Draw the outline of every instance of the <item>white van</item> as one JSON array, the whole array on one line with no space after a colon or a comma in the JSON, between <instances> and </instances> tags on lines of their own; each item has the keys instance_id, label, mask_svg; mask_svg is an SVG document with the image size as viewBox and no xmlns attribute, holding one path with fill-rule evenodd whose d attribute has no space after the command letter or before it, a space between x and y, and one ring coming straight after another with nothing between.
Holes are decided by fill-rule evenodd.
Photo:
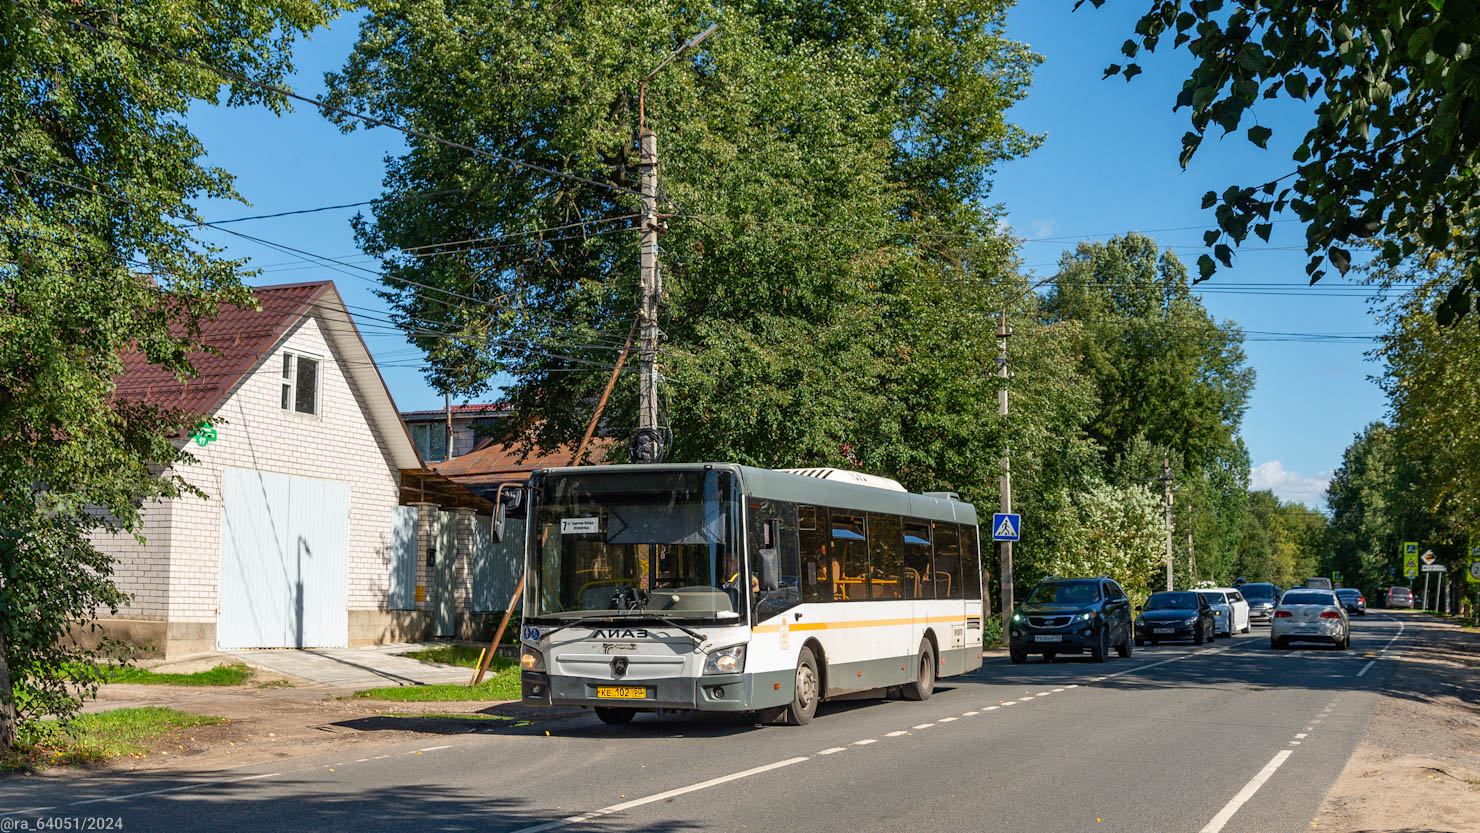
<instances>
[{"instance_id":1,"label":"white van","mask_svg":"<svg viewBox=\"0 0 1480 833\"><path fill-rule=\"evenodd\" d=\"M1305 580L1304 586L1308 589L1334 590L1333 584L1331 579L1324 577L1310 577Z\"/></svg>"}]
</instances>

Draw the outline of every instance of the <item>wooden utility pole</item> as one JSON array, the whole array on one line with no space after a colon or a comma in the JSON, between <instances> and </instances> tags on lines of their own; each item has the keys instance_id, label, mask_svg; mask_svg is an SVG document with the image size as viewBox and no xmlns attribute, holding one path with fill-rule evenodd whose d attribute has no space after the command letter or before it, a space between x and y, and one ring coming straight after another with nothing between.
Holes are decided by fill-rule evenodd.
<instances>
[{"instance_id":1,"label":"wooden utility pole","mask_svg":"<svg viewBox=\"0 0 1480 833\"><path fill-rule=\"evenodd\" d=\"M1014 598L1011 541L1002 541L1000 545L1000 570L1002 633L1004 642L1008 642L1010 631L1010 622L1014 609ZM997 335L999 348L998 362L999 366L998 374L1002 381L999 391L999 415L1005 420L1009 412L1008 387L1009 373L1007 343L1009 333L1007 327L1007 311L1005 306L999 316ZM1002 458L1002 474L1000 480L1000 512L1011 513L1011 468L1010 447L1005 446Z\"/></svg>"},{"instance_id":2,"label":"wooden utility pole","mask_svg":"<svg viewBox=\"0 0 1480 833\"><path fill-rule=\"evenodd\" d=\"M1174 524L1173 508L1172 479L1168 455L1164 455L1164 462L1162 476L1164 491L1165 536L1165 554L1166 590L1173 590L1173 545L1172 540Z\"/></svg>"}]
</instances>

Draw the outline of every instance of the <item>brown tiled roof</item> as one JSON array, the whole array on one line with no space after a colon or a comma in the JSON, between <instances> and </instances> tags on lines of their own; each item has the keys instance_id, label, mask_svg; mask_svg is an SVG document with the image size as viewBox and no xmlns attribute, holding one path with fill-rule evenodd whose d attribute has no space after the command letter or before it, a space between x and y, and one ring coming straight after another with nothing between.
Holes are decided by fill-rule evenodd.
<instances>
[{"instance_id":1,"label":"brown tiled roof","mask_svg":"<svg viewBox=\"0 0 1480 833\"><path fill-rule=\"evenodd\" d=\"M201 351L190 354L189 359L199 375L181 382L171 371L148 362L142 354L132 351L121 356L125 370L116 380L116 395L127 400L180 409L199 415L209 415L217 409L235 386L324 293L332 289L331 281L320 281L255 288L252 292L263 309L255 310L223 305L216 318L202 323L201 341L215 349L216 353Z\"/></svg>"},{"instance_id":2,"label":"brown tiled roof","mask_svg":"<svg viewBox=\"0 0 1480 833\"><path fill-rule=\"evenodd\" d=\"M552 450L534 449L524 458L517 446L501 443L491 444L447 461L430 464L431 469L453 481L471 488L495 485L501 482L524 482L534 469L569 466L575 450L573 445L562 445ZM594 437L587 449L586 460L588 464L598 464L606 455L614 440Z\"/></svg>"},{"instance_id":3,"label":"brown tiled roof","mask_svg":"<svg viewBox=\"0 0 1480 833\"><path fill-rule=\"evenodd\" d=\"M453 405L452 410L454 417L459 417L506 414L510 412L510 406L506 403L485 403L481 404L475 404ZM446 408L438 409L411 411L401 412L402 417L408 419L426 417L430 418L445 417Z\"/></svg>"}]
</instances>

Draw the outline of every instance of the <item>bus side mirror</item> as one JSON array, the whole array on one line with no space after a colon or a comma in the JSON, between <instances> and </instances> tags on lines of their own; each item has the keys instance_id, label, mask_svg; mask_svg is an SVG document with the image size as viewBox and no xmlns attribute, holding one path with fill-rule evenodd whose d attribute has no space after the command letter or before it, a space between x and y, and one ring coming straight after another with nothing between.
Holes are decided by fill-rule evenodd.
<instances>
[{"instance_id":1,"label":"bus side mirror","mask_svg":"<svg viewBox=\"0 0 1480 833\"><path fill-rule=\"evenodd\" d=\"M758 549L760 573L759 582L761 592L767 592L776 590L780 587L779 572L779 550L774 548Z\"/></svg>"},{"instance_id":2,"label":"bus side mirror","mask_svg":"<svg viewBox=\"0 0 1480 833\"><path fill-rule=\"evenodd\" d=\"M490 537L494 543L502 543L504 536L504 530L509 509L517 509L522 502L523 490L517 486L508 488L508 484L501 483L495 496L495 506L490 527Z\"/></svg>"}]
</instances>

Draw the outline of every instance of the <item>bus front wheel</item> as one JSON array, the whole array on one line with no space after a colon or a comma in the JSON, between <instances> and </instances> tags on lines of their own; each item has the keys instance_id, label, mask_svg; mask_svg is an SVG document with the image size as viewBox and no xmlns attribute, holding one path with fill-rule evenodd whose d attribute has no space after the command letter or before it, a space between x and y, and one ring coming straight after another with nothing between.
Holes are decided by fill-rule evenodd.
<instances>
[{"instance_id":1,"label":"bus front wheel","mask_svg":"<svg viewBox=\"0 0 1480 833\"><path fill-rule=\"evenodd\" d=\"M922 640L919 651L917 669L917 679L903 687L902 694L906 700L921 701L929 699L932 693L935 680L935 659L933 649L929 640Z\"/></svg>"},{"instance_id":2,"label":"bus front wheel","mask_svg":"<svg viewBox=\"0 0 1480 833\"><path fill-rule=\"evenodd\" d=\"M821 694L820 678L815 657L809 647L802 647L796 671L793 700L786 710L786 722L793 726L801 726L810 722L815 714Z\"/></svg>"},{"instance_id":3,"label":"bus front wheel","mask_svg":"<svg viewBox=\"0 0 1480 833\"><path fill-rule=\"evenodd\" d=\"M623 708L613 708L595 707L595 714L602 723L610 725L619 725L630 723L635 715L635 710Z\"/></svg>"}]
</instances>

